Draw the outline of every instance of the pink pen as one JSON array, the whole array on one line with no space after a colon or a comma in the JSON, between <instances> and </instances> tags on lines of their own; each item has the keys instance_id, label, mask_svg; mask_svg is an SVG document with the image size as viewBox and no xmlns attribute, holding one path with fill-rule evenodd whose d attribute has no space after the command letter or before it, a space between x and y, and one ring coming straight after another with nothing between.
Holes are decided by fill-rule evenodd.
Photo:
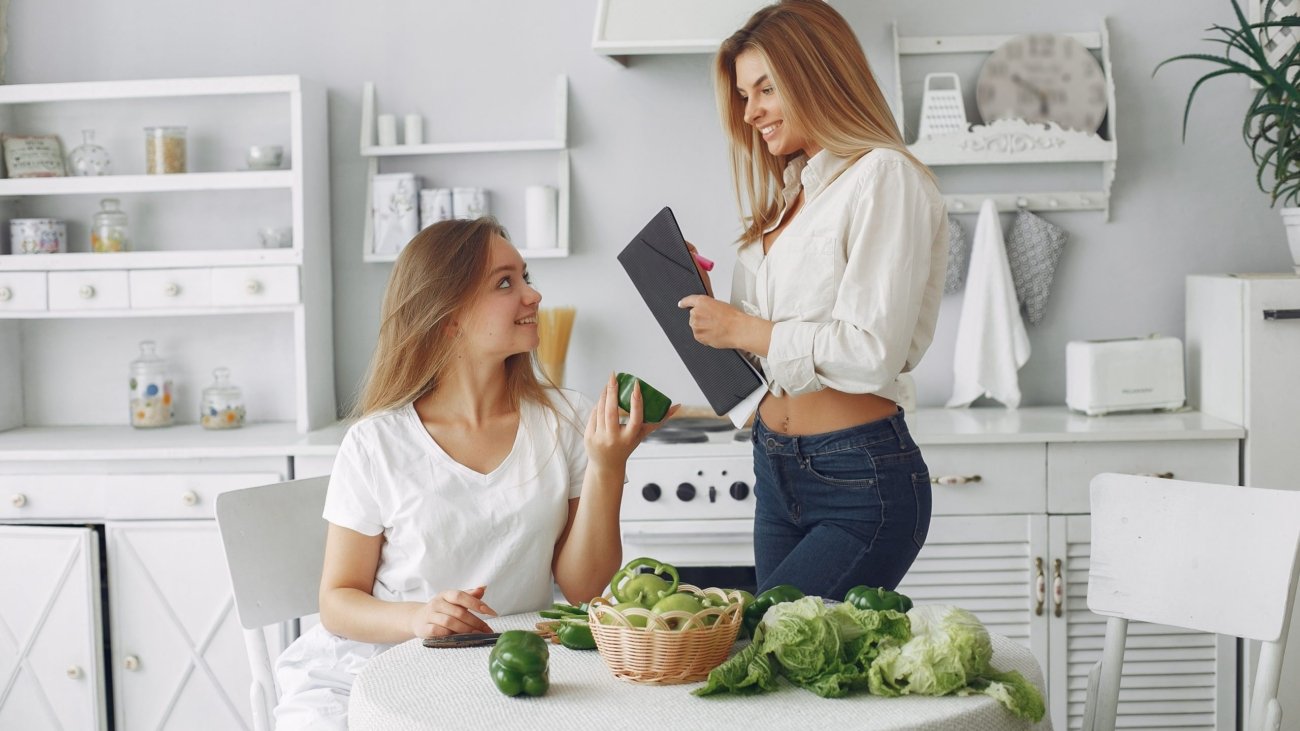
<instances>
[{"instance_id":1,"label":"pink pen","mask_svg":"<svg viewBox=\"0 0 1300 731\"><path fill-rule=\"evenodd\" d=\"M714 262L696 252L691 252L694 259L704 271L709 272L714 268Z\"/></svg>"}]
</instances>

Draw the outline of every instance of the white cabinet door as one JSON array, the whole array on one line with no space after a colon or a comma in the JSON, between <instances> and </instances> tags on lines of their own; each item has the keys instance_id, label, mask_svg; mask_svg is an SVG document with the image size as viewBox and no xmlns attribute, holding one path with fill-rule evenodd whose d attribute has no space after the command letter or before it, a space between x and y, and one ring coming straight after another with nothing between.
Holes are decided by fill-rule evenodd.
<instances>
[{"instance_id":1,"label":"white cabinet door","mask_svg":"<svg viewBox=\"0 0 1300 731\"><path fill-rule=\"evenodd\" d=\"M101 663L103 652L100 624L100 577L97 534L85 528L0 526L0 601L0 729L103 729L107 727Z\"/></svg>"},{"instance_id":2,"label":"white cabinet door","mask_svg":"<svg viewBox=\"0 0 1300 731\"><path fill-rule=\"evenodd\" d=\"M1117 728L1207 730L1235 728L1235 698L1236 652L1234 639L1165 626L1134 622L1129 625L1117 716ZM1062 560L1063 601L1061 617L1052 616L1050 633L1049 710L1054 729L1081 729L1088 674L1101 655L1107 620L1087 610L1087 590L1090 549L1090 520L1088 516L1052 516L1049 527L1052 558ZM1231 601L1214 594L1212 582L1207 583L1206 601Z\"/></svg>"},{"instance_id":3,"label":"white cabinet door","mask_svg":"<svg viewBox=\"0 0 1300 731\"><path fill-rule=\"evenodd\" d=\"M1045 558L1047 545L1046 517L1041 515L933 517L925 546L898 589L918 603L953 604L972 611L992 631L1009 637L1028 647L1046 672L1048 656L1046 608L1037 593L1039 567Z\"/></svg>"},{"instance_id":4,"label":"white cabinet door","mask_svg":"<svg viewBox=\"0 0 1300 731\"><path fill-rule=\"evenodd\" d=\"M236 617L224 555L215 523L211 521L107 522L115 714L118 729L251 729L248 693L251 677L240 627Z\"/></svg>"}]
</instances>

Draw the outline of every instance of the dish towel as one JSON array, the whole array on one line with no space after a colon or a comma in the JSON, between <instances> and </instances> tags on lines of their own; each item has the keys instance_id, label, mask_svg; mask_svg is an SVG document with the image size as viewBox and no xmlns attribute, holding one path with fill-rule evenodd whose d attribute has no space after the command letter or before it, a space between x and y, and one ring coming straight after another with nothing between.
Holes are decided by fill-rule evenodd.
<instances>
[{"instance_id":1,"label":"dish towel","mask_svg":"<svg viewBox=\"0 0 1300 731\"><path fill-rule=\"evenodd\" d=\"M1018 298L1022 305L1029 325L1037 325L1043 320L1055 270L1068 236L1064 230L1027 210L1020 210L1017 214L1007 237L1006 246L1009 263Z\"/></svg>"},{"instance_id":2,"label":"dish towel","mask_svg":"<svg viewBox=\"0 0 1300 731\"><path fill-rule=\"evenodd\" d=\"M949 251L944 294L952 294L961 290L965 280L968 267L970 250L965 241L965 233L963 228L955 217L948 215L949 233Z\"/></svg>"},{"instance_id":3,"label":"dish towel","mask_svg":"<svg viewBox=\"0 0 1300 731\"><path fill-rule=\"evenodd\" d=\"M990 200L984 200L977 220L955 346L953 394L946 406L950 408L968 406L980 396L990 396L1011 409L1017 408L1021 398L1017 370L1026 363L1030 354L1030 346L1014 288L996 205Z\"/></svg>"}]
</instances>

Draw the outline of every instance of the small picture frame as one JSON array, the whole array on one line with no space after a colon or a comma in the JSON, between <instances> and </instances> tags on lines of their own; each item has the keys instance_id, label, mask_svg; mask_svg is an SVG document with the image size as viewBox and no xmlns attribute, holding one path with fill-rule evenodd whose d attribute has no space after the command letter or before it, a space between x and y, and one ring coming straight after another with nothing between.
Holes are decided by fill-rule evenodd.
<instances>
[{"instance_id":1,"label":"small picture frame","mask_svg":"<svg viewBox=\"0 0 1300 731\"><path fill-rule=\"evenodd\" d=\"M5 166L8 178L24 178L57 177L65 175L64 161L60 139L55 135L20 135L2 134L0 138L3 145Z\"/></svg>"}]
</instances>

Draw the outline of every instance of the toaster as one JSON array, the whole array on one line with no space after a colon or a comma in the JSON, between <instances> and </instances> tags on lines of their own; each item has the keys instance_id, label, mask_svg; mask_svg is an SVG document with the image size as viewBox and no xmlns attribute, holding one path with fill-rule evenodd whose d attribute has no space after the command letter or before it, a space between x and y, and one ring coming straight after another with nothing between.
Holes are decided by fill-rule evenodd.
<instances>
[{"instance_id":1,"label":"toaster","mask_svg":"<svg viewBox=\"0 0 1300 731\"><path fill-rule=\"evenodd\" d=\"M1128 411L1176 409L1185 404L1183 345L1178 338L1153 335L1148 337L1068 342L1066 350L1067 385L1066 403L1070 409L1092 415Z\"/></svg>"}]
</instances>

